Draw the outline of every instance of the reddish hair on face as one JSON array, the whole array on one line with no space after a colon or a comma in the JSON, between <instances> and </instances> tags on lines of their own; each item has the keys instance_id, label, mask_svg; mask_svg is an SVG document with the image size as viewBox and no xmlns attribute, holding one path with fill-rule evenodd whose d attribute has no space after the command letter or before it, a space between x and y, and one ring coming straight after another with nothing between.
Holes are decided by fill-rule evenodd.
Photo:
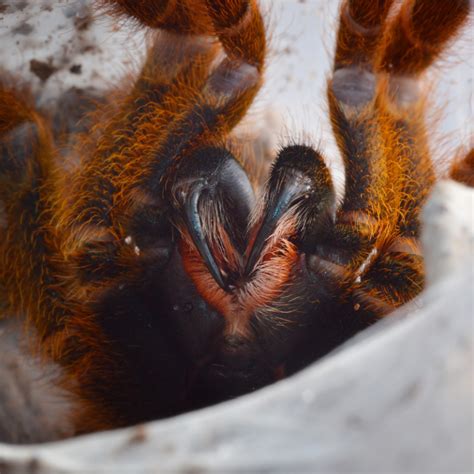
<instances>
[{"instance_id":1,"label":"reddish hair on face","mask_svg":"<svg viewBox=\"0 0 474 474\"><path fill-rule=\"evenodd\" d=\"M292 270L298 257L296 246L287 238L295 233L296 225L296 216L291 214L288 218L284 218L268 241L252 274L243 278L228 292L224 291L215 281L198 251L192 242L190 235L186 230L181 229L182 238L180 248L185 270L192 280L197 290L204 300L218 311L226 320L226 333L237 334L249 338L249 321L253 314L258 310L272 304L283 292L292 275ZM213 237L210 246L217 263L223 271L243 275L243 263L226 232L222 226L218 226L218 232Z\"/></svg>"}]
</instances>

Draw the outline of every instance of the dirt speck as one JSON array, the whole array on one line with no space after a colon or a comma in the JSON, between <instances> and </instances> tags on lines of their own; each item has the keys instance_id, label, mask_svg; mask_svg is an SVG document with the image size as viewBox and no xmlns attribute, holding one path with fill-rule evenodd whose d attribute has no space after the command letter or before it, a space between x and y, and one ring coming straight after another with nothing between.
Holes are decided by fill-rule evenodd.
<instances>
[{"instance_id":1,"label":"dirt speck","mask_svg":"<svg viewBox=\"0 0 474 474\"><path fill-rule=\"evenodd\" d=\"M43 82L47 80L56 70L56 69L52 64L34 59L30 60L30 71L38 77Z\"/></svg>"},{"instance_id":2,"label":"dirt speck","mask_svg":"<svg viewBox=\"0 0 474 474\"><path fill-rule=\"evenodd\" d=\"M129 439L129 443L132 444L139 443L143 443L147 438L147 431L145 425L137 425L134 429L132 434L130 438Z\"/></svg>"},{"instance_id":3,"label":"dirt speck","mask_svg":"<svg viewBox=\"0 0 474 474\"><path fill-rule=\"evenodd\" d=\"M80 75L82 72L82 65L80 64L75 64L71 66L69 70L72 74L75 74Z\"/></svg>"},{"instance_id":4,"label":"dirt speck","mask_svg":"<svg viewBox=\"0 0 474 474\"><path fill-rule=\"evenodd\" d=\"M34 31L34 27L28 23L27 22L23 22L12 30L12 34L26 35L24 36L28 35Z\"/></svg>"},{"instance_id":5,"label":"dirt speck","mask_svg":"<svg viewBox=\"0 0 474 474\"><path fill-rule=\"evenodd\" d=\"M92 18L89 14L84 16L77 16L74 20L74 24L76 28L78 31L82 31L87 30L92 23Z\"/></svg>"},{"instance_id":6,"label":"dirt speck","mask_svg":"<svg viewBox=\"0 0 474 474\"><path fill-rule=\"evenodd\" d=\"M90 53L96 51L97 51L97 47L91 44L88 44L81 47L80 52L82 54Z\"/></svg>"}]
</instances>

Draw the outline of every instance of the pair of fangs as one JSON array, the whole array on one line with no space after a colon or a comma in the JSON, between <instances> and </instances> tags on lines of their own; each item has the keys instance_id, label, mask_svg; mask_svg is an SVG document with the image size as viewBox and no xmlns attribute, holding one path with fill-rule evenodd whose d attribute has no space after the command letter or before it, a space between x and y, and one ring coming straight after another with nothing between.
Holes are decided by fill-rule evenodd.
<instances>
[{"instance_id":1,"label":"pair of fangs","mask_svg":"<svg viewBox=\"0 0 474 474\"><path fill-rule=\"evenodd\" d=\"M285 231L277 233L277 237L289 237L300 247L304 247L316 235L319 223L334 212L335 195L329 171L319 153L307 146L297 145L283 148L273 165L261 203L257 204L253 189L246 172L229 151L221 148L205 148L199 150L182 162L177 172L172 189L175 210L212 277L224 291L231 292L235 286L235 282L241 279L248 280L256 270L263 255L268 252L268 243L275 237L277 228L285 225L291 235L285 235ZM232 252L237 253L239 262L238 271L226 271L222 268ZM251 218L254 209L261 209L257 218ZM290 214L294 219L287 219ZM310 223L309 229L305 223Z\"/></svg>"}]
</instances>

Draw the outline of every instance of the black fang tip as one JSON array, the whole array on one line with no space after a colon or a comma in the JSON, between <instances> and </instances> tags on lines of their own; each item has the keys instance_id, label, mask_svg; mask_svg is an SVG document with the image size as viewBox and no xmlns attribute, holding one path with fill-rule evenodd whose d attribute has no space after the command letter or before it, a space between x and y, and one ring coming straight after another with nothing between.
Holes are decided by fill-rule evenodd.
<instances>
[{"instance_id":1,"label":"black fang tip","mask_svg":"<svg viewBox=\"0 0 474 474\"><path fill-rule=\"evenodd\" d=\"M188 230L195 245L214 279L224 291L228 291L228 285L226 284L218 266L210 249L203 230L198 210L198 205L202 191L202 186L196 185L191 191L184 207L186 224L187 224Z\"/></svg>"}]
</instances>

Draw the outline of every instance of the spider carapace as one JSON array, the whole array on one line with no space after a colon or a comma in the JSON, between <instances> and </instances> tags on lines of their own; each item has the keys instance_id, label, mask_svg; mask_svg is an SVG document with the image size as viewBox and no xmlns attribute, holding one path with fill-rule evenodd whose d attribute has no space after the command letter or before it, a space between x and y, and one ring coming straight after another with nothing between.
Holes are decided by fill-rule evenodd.
<instances>
[{"instance_id":1,"label":"spider carapace","mask_svg":"<svg viewBox=\"0 0 474 474\"><path fill-rule=\"evenodd\" d=\"M2 317L20 317L35 333L42 356L62 366L58 382L76 401L71 416L79 433L169 416L245 394L293 373L418 294L423 285L422 257L419 248L419 213L435 179L428 151L423 116L425 100L418 80L469 18L469 0L404 0L345 0L341 6L333 69L326 87L332 126L345 165L346 183L342 201L337 203L331 176L319 151L299 143L281 149L261 190L255 189L255 164L242 158L231 140L232 129L242 120L261 86L266 56L266 32L256 0L102 0L98 5L114 15L125 15L154 34L142 70L132 82L98 98L72 90L60 97L54 107L35 106L34 98L4 77L0 89L0 289ZM459 178L472 184L472 152L454 169Z\"/></svg>"}]
</instances>

